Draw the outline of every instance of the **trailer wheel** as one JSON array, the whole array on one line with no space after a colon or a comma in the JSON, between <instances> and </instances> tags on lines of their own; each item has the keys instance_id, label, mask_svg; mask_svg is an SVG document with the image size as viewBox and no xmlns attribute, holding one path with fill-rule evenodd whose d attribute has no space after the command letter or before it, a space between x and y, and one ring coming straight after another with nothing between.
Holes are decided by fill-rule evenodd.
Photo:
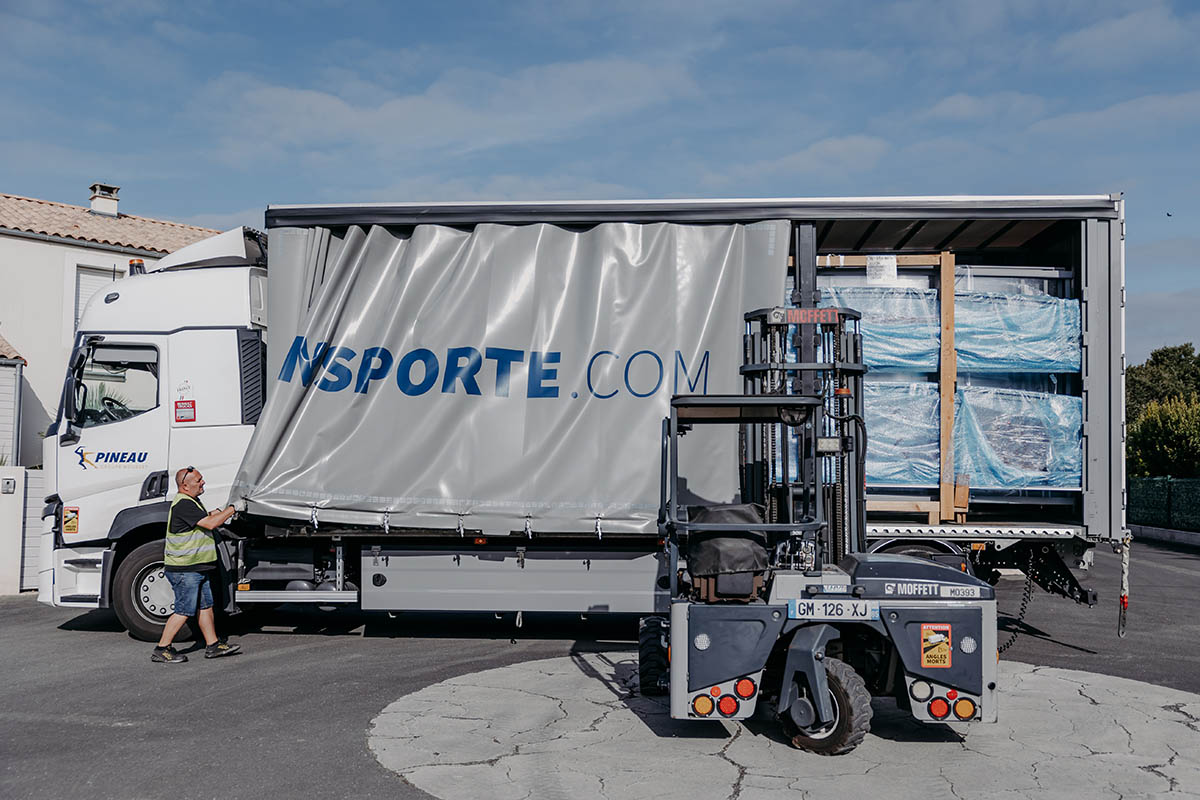
<instances>
[{"instance_id":1,"label":"trailer wheel","mask_svg":"<svg viewBox=\"0 0 1200 800\"><path fill-rule=\"evenodd\" d=\"M837 755L849 752L859 745L869 731L872 717L871 697L861 677L846 662L833 658L826 658L824 662L827 676L828 687L834 710L834 722L820 730L799 729L786 713L781 716L793 747L822 755Z\"/></svg>"},{"instance_id":2,"label":"trailer wheel","mask_svg":"<svg viewBox=\"0 0 1200 800\"><path fill-rule=\"evenodd\" d=\"M639 626L639 657L638 666L640 691L643 696L659 696L667 693L669 668L666 640L668 627L668 621L663 617L653 616L641 619Z\"/></svg>"},{"instance_id":3,"label":"trailer wheel","mask_svg":"<svg viewBox=\"0 0 1200 800\"><path fill-rule=\"evenodd\" d=\"M160 638L166 619L171 615L174 605L174 595L163 570L165 541L158 540L143 544L130 552L120 564L114 574L111 597L112 607L121 623L134 638L144 641L156 641ZM195 636L190 620L175 637L175 641L188 641Z\"/></svg>"},{"instance_id":4,"label":"trailer wheel","mask_svg":"<svg viewBox=\"0 0 1200 800\"><path fill-rule=\"evenodd\" d=\"M932 558L933 556L946 553L946 550L929 544L914 542L902 542L880 549L879 553L904 555L914 557Z\"/></svg>"}]
</instances>

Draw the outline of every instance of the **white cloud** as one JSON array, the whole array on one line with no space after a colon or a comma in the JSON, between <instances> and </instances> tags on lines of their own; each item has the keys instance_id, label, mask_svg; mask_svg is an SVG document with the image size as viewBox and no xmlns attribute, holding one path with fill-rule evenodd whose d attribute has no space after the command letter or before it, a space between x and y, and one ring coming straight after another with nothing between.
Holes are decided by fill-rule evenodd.
<instances>
[{"instance_id":1,"label":"white cloud","mask_svg":"<svg viewBox=\"0 0 1200 800\"><path fill-rule=\"evenodd\" d=\"M872 169L891 146L884 140L877 137L856 134L839 137L830 137L815 142L801 150L777 160L774 164L783 171L800 173L818 172L865 171Z\"/></svg>"},{"instance_id":2,"label":"white cloud","mask_svg":"<svg viewBox=\"0 0 1200 800\"><path fill-rule=\"evenodd\" d=\"M875 81L886 76L898 68L897 59L903 57L891 50L883 51L867 48L814 47L803 45L789 45L770 48L754 56L755 61L773 65L785 65L789 67L802 68L804 74L814 75L835 83Z\"/></svg>"},{"instance_id":3,"label":"white cloud","mask_svg":"<svg viewBox=\"0 0 1200 800\"><path fill-rule=\"evenodd\" d=\"M653 37L667 37L676 40L718 30L731 23L751 21L766 24L789 13L808 15L819 13L819 8L810 9L789 0L760 0L748 5L719 0L609 0L603 4L563 2L559 0L526 0L512 5L516 18L527 25L553 27L565 24L601 28L605 33L629 40Z\"/></svg>"},{"instance_id":4,"label":"white cloud","mask_svg":"<svg viewBox=\"0 0 1200 800\"><path fill-rule=\"evenodd\" d=\"M154 38L178 47L192 49L213 49L220 48L241 49L249 53L257 45L254 38L239 31L210 31L165 20L156 20L149 25Z\"/></svg>"},{"instance_id":5,"label":"white cloud","mask_svg":"<svg viewBox=\"0 0 1200 800\"><path fill-rule=\"evenodd\" d=\"M1163 4L1156 4L1132 12L1122 17L1105 19L1060 37L1054 45L1053 52L1067 62L1075 66L1124 70L1137 63L1147 60L1171 60L1182 52L1189 55L1197 45L1197 35L1200 31L1199 17L1182 19L1174 15L1169 7Z\"/></svg>"},{"instance_id":6,"label":"white cloud","mask_svg":"<svg viewBox=\"0 0 1200 800\"><path fill-rule=\"evenodd\" d=\"M813 142L799 150L779 157L733 166L722 172L713 171L705 176L706 183L717 185L735 183L755 182L770 178L776 179L799 175L813 175L830 176L871 171L890 148L889 143L881 138L858 134L837 137L829 137Z\"/></svg>"},{"instance_id":7,"label":"white cloud","mask_svg":"<svg viewBox=\"0 0 1200 800\"><path fill-rule=\"evenodd\" d=\"M1008 122L1018 122L1037 118L1044 114L1047 105L1045 99L1037 95L1008 91L979 96L962 93L957 93L944 98L932 106L922 117L943 120L972 121L983 123L1002 118Z\"/></svg>"},{"instance_id":8,"label":"white cloud","mask_svg":"<svg viewBox=\"0 0 1200 800\"><path fill-rule=\"evenodd\" d=\"M329 92L270 84L243 74L226 74L205 89L193 115L198 125L215 125L227 160L283 154L280 149L368 148L372 154L407 156L418 162L432 153L465 153L508 145L552 141L567 135L592 133L592 127L636 113L645 113L676 98L695 94L698 90L684 67L674 64L655 64L614 58L537 65L502 75L471 69L453 69L443 74L422 93L384 95L368 103L352 103Z\"/></svg>"},{"instance_id":9,"label":"white cloud","mask_svg":"<svg viewBox=\"0 0 1200 800\"><path fill-rule=\"evenodd\" d=\"M1072 112L1041 120L1031 126L1031 131L1038 133L1069 134L1075 136L1111 136L1115 133L1135 130L1140 137L1159 133L1158 126L1163 126L1167 133L1179 133L1173 126L1200 123L1200 90L1175 94L1151 94L1119 102L1099 110Z\"/></svg>"}]
</instances>

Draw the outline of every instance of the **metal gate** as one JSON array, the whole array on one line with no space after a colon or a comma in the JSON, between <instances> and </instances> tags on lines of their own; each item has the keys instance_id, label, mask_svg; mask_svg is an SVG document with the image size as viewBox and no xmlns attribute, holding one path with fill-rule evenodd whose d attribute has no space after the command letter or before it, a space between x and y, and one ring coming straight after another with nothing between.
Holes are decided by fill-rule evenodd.
<instances>
[{"instance_id":1,"label":"metal gate","mask_svg":"<svg viewBox=\"0 0 1200 800\"><path fill-rule=\"evenodd\" d=\"M20 586L21 591L38 589L41 522L41 513L45 503L45 475L43 470L26 470L25 491L25 507Z\"/></svg>"}]
</instances>

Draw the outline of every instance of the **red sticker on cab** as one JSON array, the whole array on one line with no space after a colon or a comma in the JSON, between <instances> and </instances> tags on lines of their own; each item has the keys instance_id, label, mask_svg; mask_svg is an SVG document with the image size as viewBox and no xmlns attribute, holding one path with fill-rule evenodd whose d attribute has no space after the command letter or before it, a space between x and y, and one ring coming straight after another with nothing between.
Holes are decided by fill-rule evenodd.
<instances>
[{"instance_id":1,"label":"red sticker on cab","mask_svg":"<svg viewBox=\"0 0 1200 800\"><path fill-rule=\"evenodd\" d=\"M196 419L196 406L194 400L177 400L175 403L175 422L194 422Z\"/></svg>"}]
</instances>

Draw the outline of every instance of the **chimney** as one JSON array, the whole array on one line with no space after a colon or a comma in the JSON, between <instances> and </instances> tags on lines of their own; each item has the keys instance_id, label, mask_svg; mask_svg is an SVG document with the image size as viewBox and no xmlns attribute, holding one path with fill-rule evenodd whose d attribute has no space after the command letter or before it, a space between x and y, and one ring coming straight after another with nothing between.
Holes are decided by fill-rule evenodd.
<instances>
[{"instance_id":1,"label":"chimney","mask_svg":"<svg viewBox=\"0 0 1200 800\"><path fill-rule=\"evenodd\" d=\"M114 217L118 216L118 194L120 187L98 183L94 183L90 187L91 194L90 201L90 210L94 213Z\"/></svg>"}]
</instances>

